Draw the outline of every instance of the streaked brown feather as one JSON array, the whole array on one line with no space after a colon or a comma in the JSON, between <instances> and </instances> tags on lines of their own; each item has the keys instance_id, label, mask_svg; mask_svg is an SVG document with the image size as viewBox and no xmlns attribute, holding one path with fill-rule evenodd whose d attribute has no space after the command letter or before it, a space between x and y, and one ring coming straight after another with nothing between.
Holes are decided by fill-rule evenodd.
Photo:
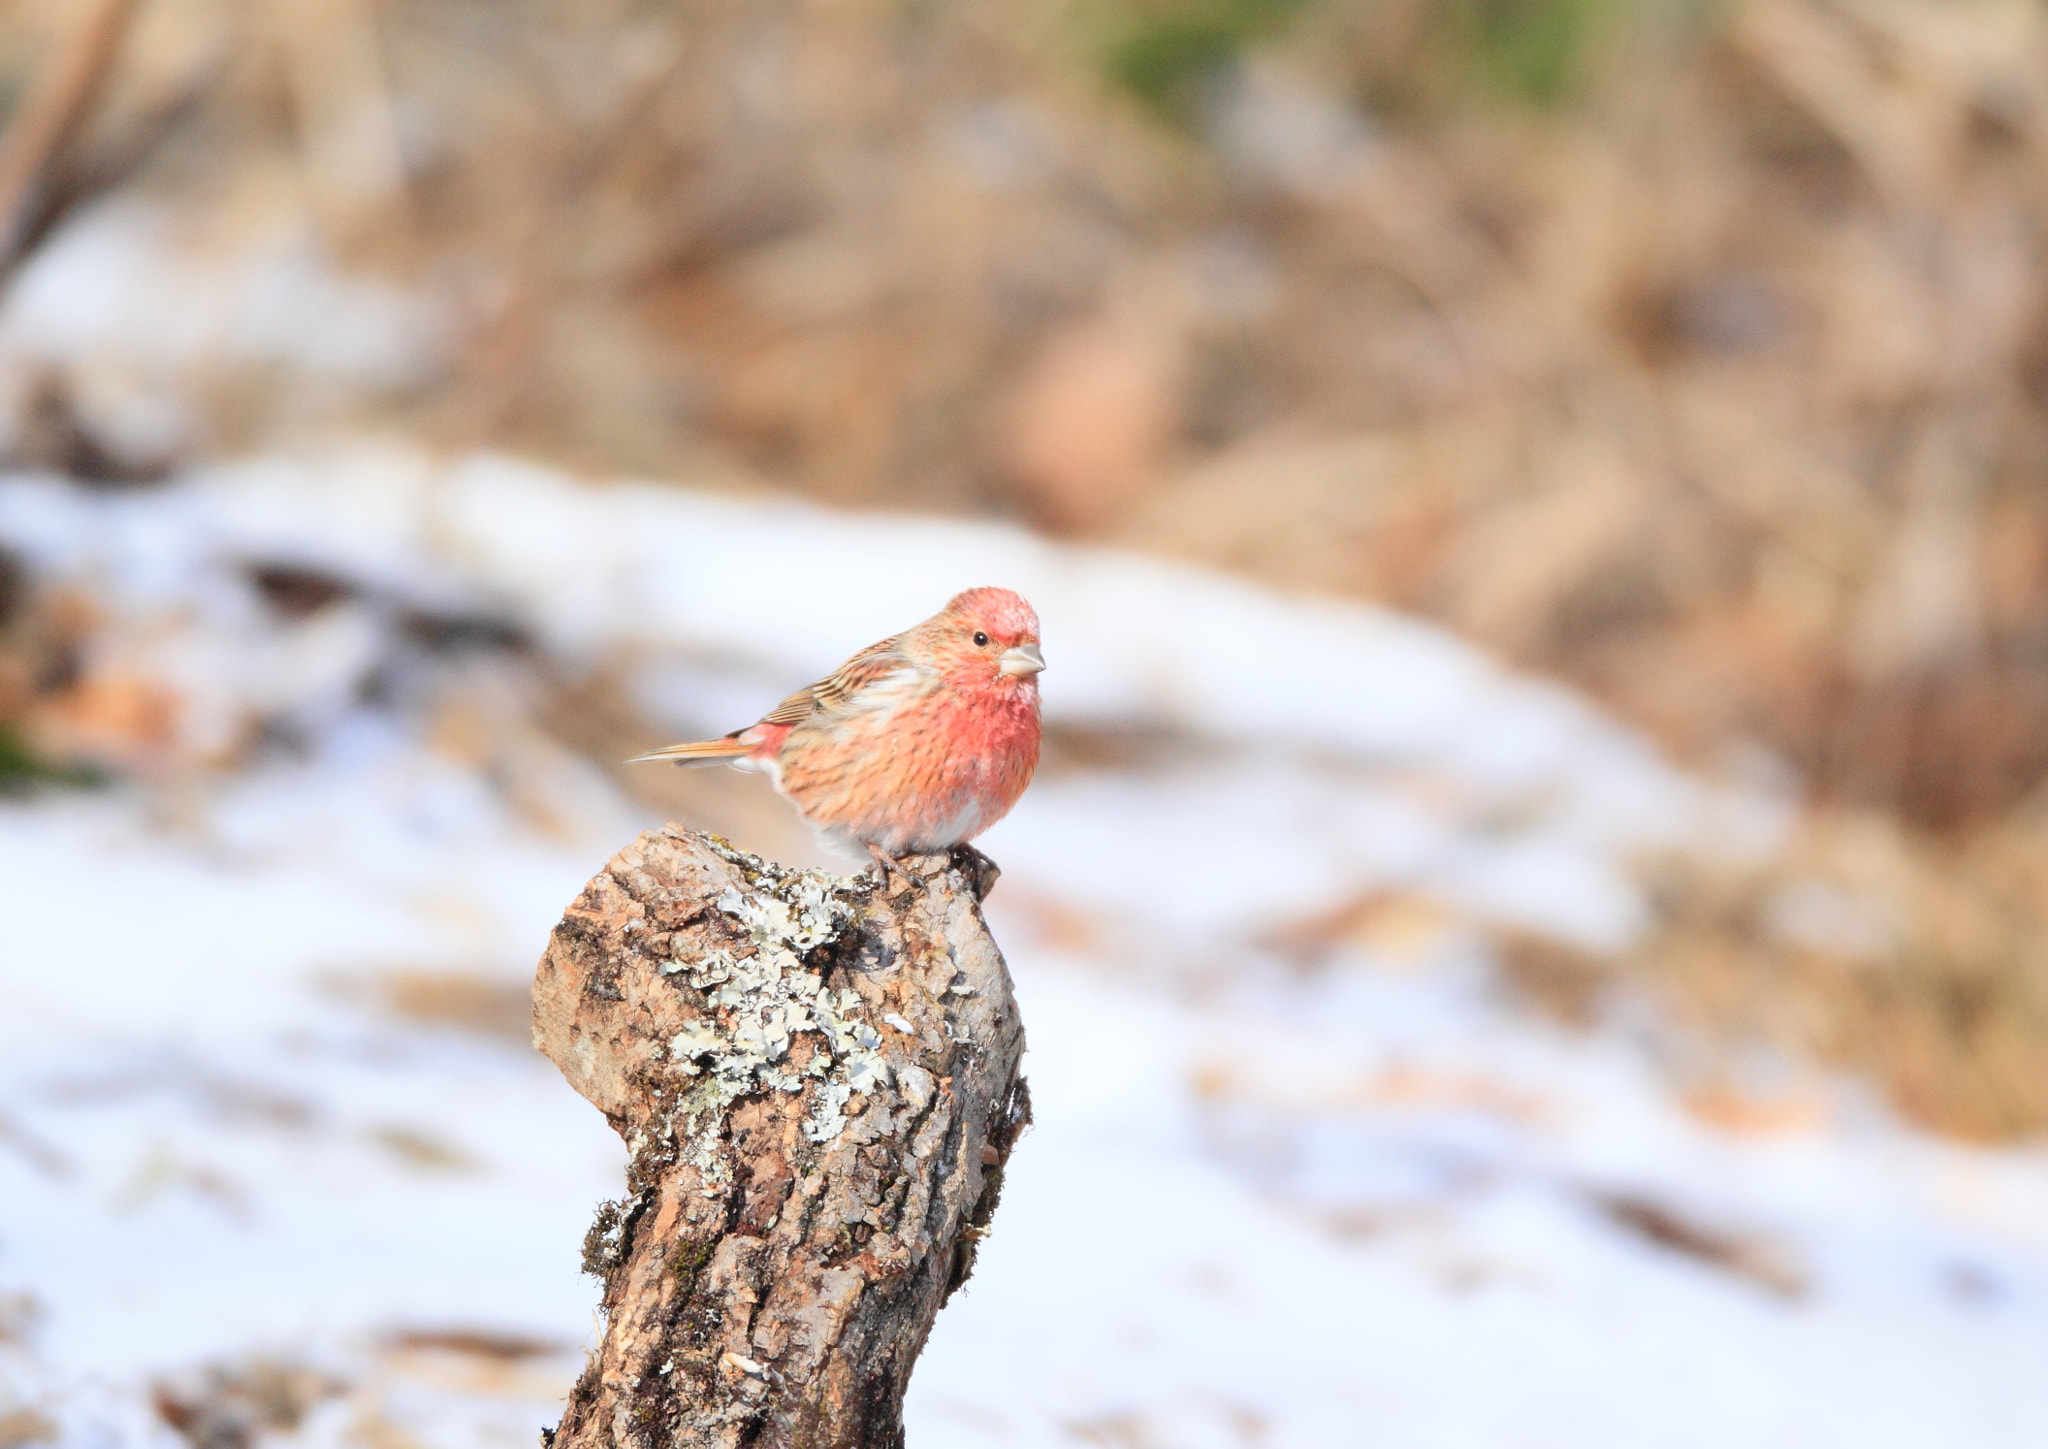
<instances>
[{"instance_id":1,"label":"streaked brown feather","mask_svg":"<svg viewBox=\"0 0 2048 1449\"><path fill-rule=\"evenodd\" d=\"M740 738L760 726L794 726L841 709L867 685L911 663L897 648L898 640L895 636L861 650L825 678L792 694L752 725L717 740L680 743L633 757L627 763L672 761L681 765L722 763L751 754L759 741L746 742Z\"/></svg>"},{"instance_id":2,"label":"streaked brown feather","mask_svg":"<svg viewBox=\"0 0 2048 1449\"><path fill-rule=\"evenodd\" d=\"M843 707L861 688L911 663L898 649L898 639L894 637L869 646L852 656L830 675L788 697L760 720L762 724L800 724L817 714L833 712Z\"/></svg>"}]
</instances>

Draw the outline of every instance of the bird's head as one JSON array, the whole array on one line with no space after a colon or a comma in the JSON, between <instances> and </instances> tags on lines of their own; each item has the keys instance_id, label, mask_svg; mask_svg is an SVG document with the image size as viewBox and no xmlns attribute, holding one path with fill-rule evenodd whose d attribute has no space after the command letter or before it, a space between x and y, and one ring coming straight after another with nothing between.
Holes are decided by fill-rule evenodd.
<instances>
[{"instance_id":1,"label":"bird's head","mask_svg":"<svg viewBox=\"0 0 2048 1449\"><path fill-rule=\"evenodd\" d=\"M999 687L1036 690L1036 675L1045 668L1039 640L1039 618L1023 597L1005 588L983 587L966 591L954 597L940 613L919 627L920 642L935 668L950 682L963 687Z\"/></svg>"}]
</instances>

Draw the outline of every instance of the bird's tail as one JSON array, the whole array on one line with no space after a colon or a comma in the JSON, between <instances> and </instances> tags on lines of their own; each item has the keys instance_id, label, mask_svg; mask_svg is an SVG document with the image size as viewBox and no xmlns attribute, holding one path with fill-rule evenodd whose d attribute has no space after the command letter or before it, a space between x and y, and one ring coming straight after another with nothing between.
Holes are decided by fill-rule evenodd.
<instances>
[{"instance_id":1,"label":"bird's tail","mask_svg":"<svg viewBox=\"0 0 2048 1449\"><path fill-rule=\"evenodd\" d=\"M673 762L679 765L703 765L725 763L748 755L755 746L736 739L728 737L707 741L679 743L633 757L625 763L656 762Z\"/></svg>"}]
</instances>

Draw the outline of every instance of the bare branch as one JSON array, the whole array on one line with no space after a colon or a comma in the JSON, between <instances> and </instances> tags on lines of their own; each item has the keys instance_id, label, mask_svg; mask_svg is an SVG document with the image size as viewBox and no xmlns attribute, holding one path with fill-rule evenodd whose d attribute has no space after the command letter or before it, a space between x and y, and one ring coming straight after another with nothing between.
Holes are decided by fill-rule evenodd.
<instances>
[{"instance_id":1,"label":"bare branch","mask_svg":"<svg viewBox=\"0 0 2048 1449\"><path fill-rule=\"evenodd\" d=\"M0 271L12 265L35 227L56 168L91 118L137 9L138 0L96 0L47 58L0 140Z\"/></svg>"}]
</instances>

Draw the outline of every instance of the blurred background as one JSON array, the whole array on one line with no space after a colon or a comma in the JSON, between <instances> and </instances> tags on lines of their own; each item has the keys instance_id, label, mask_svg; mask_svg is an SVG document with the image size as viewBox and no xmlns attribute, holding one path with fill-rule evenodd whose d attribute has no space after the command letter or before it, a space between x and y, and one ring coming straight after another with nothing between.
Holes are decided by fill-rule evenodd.
<instances>
[{"instance_id":1,"label":"blurred background","mask_svg":"<svg viewBox=\"0 0 2048 1449\"><path fill-rule=\"evenodd\" d=\"M556 1412L596 1300L571 1251L619 1165L604 1125L523 1052L525 978L557 910L634 828L678 818L784 858L829 862L756 780L621 769L624 755L694 730L725 731L964 585L1013 583L1047 616L1049 741L1043 780L987 846L1009 871L991 914L1017 968L1044 1111L975 1288L943 1318L913 1392L912 1440L936 1445L2048 1443L2048 452L2048 11L2028 0L40 0L0 15L0 774L10 940L0 1005L0 1442L522 1444ZM1177 1225L1107 1246L1085 1203Z\"/></svg>"}]
</instances>

